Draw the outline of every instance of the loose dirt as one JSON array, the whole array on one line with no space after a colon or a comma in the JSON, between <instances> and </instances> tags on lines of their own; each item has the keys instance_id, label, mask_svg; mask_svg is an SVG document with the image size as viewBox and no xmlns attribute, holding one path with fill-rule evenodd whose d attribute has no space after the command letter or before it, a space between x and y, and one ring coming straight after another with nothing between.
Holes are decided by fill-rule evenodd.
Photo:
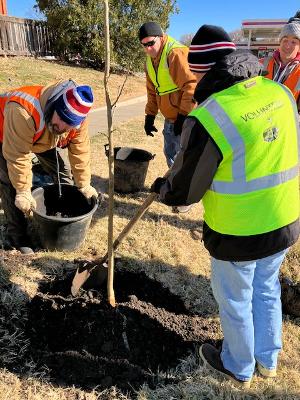
<instances>
[{"instance_id":1,"label":"loose dirt","mask_svg":"<svg viewBox=\"0 0 300 400\"><path fill-rule=\"evenodd\" d=\"M182 370L187 371L183 366L191 360L190 353L195 354L195 349L204 341L220 346L220 330L218 319L205 307L201 307L202 312L192 313L186 308L181 297L172 293L158 281L152 279L141 270L127 270L127 262L125 258L117 260L115 278L116 308L109 307L106 297L106 289L82 291L75 299L70 294L71 281L75 272L72 262L62 262L59 274L52 272L49 264L49 274L44 275L38 289L29 297L19 284L9 282L9 274L26 266L31 267L39 265L39 261L21 256L18 252L10 251L1 258L7 275L0 275L0 367L20 377L36 376L52 384L54 388L81 388L88 392L94 390L94 394L100 398L102 391L114 392L115 388L126 397L133 399L137 397L137 391L145 383L152 389L180 383L184 378Z\"/></svg>"},{"instance_id":2,"label":"loose dirt","mask_svg":"<svg viewBox=\"0 0 300 400\"><path fill-rule=\"evenodd\" d=\"M144 273L135 273L117 270L115 277L115 294L117 302L117 308L111 308L106 299L106 289L99 291L90 290L83 292L76 299L69 296L72 274L63 279L41 284L40 290L29 304L27 334L30 341L29 351L38 368L47 367L51 382L64 386L74 385L86 389L103 389L114 386L125 392L133 392L145 383L154 388L159 383L175 382L170 369L175 368L180 360L188 356L190 352L194 352L196 346L206 341L217 344L212 338L217 337L216 333L218 329L217 323L208 322L204 315L191 315L178 297L171 293L157 282L148 278Z\"/></svg>"}]
</instances>

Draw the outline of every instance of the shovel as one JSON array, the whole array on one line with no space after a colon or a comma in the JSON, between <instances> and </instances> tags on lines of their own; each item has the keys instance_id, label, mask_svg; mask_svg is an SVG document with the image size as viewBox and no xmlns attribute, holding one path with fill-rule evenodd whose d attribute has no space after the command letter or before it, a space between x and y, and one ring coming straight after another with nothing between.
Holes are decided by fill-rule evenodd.
<instances>
[{"instance_id":1,"label":"shovel","mask_svg":"<svg viewBox=\"0 0 300 400\"><path fill-rule=\"evenodd\" d=\"M106 281L107 277L108 268L107 267L107 260L108 254L106 253L102 258L96 261L84 262L83 260L77 269L74 277L72 282L71 291L72 295L75 296L84 284L90 288L97 286L98 287L102 285ZM123 229L116 239L113 243L113 250L116 250L119 245L128 234L131 230L137 221L141 218L152 203L157 197L157 193L150 193L147 197L144 202L136 212L132 219L128 223ZM163 177L168 176L169 172Z\"/></svg>"}]
</instances>

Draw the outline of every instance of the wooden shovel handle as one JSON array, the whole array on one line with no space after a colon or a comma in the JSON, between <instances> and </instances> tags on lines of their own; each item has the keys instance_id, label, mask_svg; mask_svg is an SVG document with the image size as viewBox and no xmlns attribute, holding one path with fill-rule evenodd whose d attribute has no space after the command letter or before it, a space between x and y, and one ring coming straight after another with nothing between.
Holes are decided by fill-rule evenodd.
<instances>
[{"instance_id":1,"label":"wooden shovel handle","mask_svg":"<svg viewBox=\"0 0 300 400\"><path fill-rule=\"evenodd\" d=\"M144 214L153 202L158 196L158 194L154 192L151 192L147 197L143 203L138 209L135 214L128 223L123 229L113 243L113 250L116 250L120 244L132 229L136 223ZM101 258L100 263L107 261L108 254L107 252L103 258ZM169 169L164 176L164 179L168 177L170 173L170 169Z\"/></svg>"},{"instance_id":2,"label":"wooden shovel handle","mask_svg":"<svg viewBox=\"0 0 300 400\"><path fill-rule=\"evenodd\" d=\"M128 234L132 229L136 223L144 214L152 203L157 197L157 193L150 193L152 194L148 195L143 204L142 204L128 223L123 229L113 243L113 250L115 251L123 240ZM94 261L95 265L100 264L100 265L106 262L107 262L108 257L108 253L107 253L98 261Z\"/></svg>"},{"instance_id":3,"label":"wooden shovel handle","mask_svg":"<svg viewBox=\"0 0 300 400\"><path fill-rule=\"evenodd\" d=\"M144 202L139 208L136 212L135 214L128 223L123 229L113 243L113 249L116 250L119 245L128 234L136 223L144 214L150 206L155 199L157 198L158 194L156 193L152 193L147 196L147 197Z\"/></svg>"}]
</instances>

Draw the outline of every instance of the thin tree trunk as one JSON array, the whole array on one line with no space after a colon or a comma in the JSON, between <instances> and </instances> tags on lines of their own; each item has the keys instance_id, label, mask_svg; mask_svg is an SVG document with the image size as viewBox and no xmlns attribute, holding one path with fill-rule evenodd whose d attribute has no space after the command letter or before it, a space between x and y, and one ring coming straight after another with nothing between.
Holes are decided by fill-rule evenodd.
<instances>
[{"instance_id":1,"label":"thin tree trunk","mask_svg":"<svg viewBox=\"0 0 300 400\"><path fill-rule=\"evenodd\" d=\"M109 7L108 0L104 0L105 10L105 45L106 49L104 83L106 99L107 111L108 132L109 152L108 162L109 166L109 192L108 215L108 281L107 286L108 296L108 300L111 306L115 307L115 297L113 285L114 271L114 262L113 239L113 222L114 200L114 156L113 139L112 116L112 105L109 92L109 87L108 83L110 72L110 44L109 21Z\"/></svg>"}]
</instances>

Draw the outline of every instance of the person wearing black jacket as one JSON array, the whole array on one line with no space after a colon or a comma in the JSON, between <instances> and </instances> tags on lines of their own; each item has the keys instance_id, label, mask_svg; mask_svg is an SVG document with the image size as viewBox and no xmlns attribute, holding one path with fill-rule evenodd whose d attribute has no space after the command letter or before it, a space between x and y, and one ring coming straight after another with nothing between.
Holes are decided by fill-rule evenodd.
<instances>
[{"instance_id":1,"label":"person wearing black jacket","mask_svg":"<svg viewBox=\"0 0 300 400\"><path fill-rule=\"evenodd\" d=\"M181 149L177 156L168 178L157 178L151 189L158 194L160 201L170 206L194 204L203 198L204 208L203 242L211 257L213 293L218 303L224 338L221 351L206 343L200 347L199 354L206 365L234 382L238 386L249 387L256 366L261 375L275 378L278 354L282 346L281 337L282 320L280 294L279 270L288 248L299 238L298 155L297 143L299 139L296 104L291 93L281 85L261 77L262 66L254 55L247 51L236 49L229 36L220 26L203 25L193 38L189 53L190 69L200 77L194 96L199 106L189 115L184 124L181 139ZM294 167L283 167L292 151ZM291 122L288 126L283 124L281 114L285 106L285 119ZM284 196L290 197L289 203L284 203ZM276 145L279 149L270 157ZM250 93L259 94L253 97ZM283 170L278 169L279 163Z\"/></svg>"}]
</instances>

